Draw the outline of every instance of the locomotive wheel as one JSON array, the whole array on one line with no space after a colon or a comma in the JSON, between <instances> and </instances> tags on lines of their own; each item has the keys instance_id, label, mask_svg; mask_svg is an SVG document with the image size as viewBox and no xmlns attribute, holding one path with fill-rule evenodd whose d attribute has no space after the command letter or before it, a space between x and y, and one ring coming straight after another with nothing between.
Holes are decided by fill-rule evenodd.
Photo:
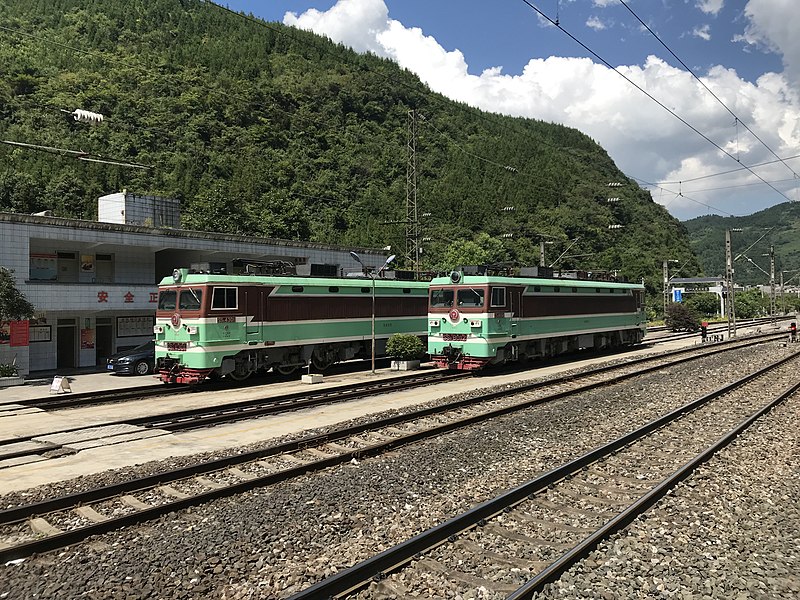
<instances>
[{"instance_id":1,"label":"locomotive wheel","mask_svg":"<svg viewBox=\"0 0 800 600\"><path fill-rule=\"evenodd\" d=\"M290 375L297 371L300 365L276 365L274 368L276 372L282 375Z\"/></svg>"},{"instance_id":2,"label":"locomotive wheel","mask_svg":"<svg viewBox=\"0 0 800 600\"><path fill-rule=\"evenodd\" d=\"M236 381L243 381L252 375L253 371L249 370L245 370L246 366L246 363L241 363L237 365L235 370L228 373L227 376Z\"/></svg>"},{"instance_id":3,"label":"locomotive wheel","mask_svg":"<svg viewBox=\"0 0 800 600\"><path fill-rule=\"evenodd\" d=\"M334 361L326 358L322 358L315 355L313 355L311 360L314 368L320 371L324 371L328 369L332 365Z\"/></svg>"}]
</instances>

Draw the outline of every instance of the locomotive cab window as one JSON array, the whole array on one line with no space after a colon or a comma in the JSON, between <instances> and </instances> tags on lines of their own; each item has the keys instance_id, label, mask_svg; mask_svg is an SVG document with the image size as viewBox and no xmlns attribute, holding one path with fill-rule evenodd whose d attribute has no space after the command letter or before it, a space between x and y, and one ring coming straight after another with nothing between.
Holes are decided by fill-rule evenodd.
<instances>
[{"instance_id":1,"label":"locomotive cab window","mask_svg":"<svg viewBox=\"0 0 800 600\"><path fill-rule=\"evenodd\" d=\"M502 287L497 288L492 288L491 293L491 307L504 307L506 304L506 288Z\"/></svg>"},{"instance_id":2,"label":"locomotive cab window","mask_svg":"<svg viewBox=\"0 0 800 600\"><path fill-rule=\"evenodd\" d=\"M452 307L454 298L454 291L451 289L432 289L430 293L430 306L433 308L448 308Z\"/></svg>"},{"instance_id":3,"label":"locomotive cab window","mask_svg":"<svg viewBox=\"0 0 800 600\"><path fill-rule=\"evenodd\" d=\"M191 289L183 289L180 294L179 307L182 310L200 310L202 295L202 290L189 288Z\"/></svg>"},{"instance_id":4,"label":"locomotive cab window","mask_svg":"<svg viewBox=\"0 0 800 600\"><path fill-rule=\"evenodd\" d=\"M177 296L177 292L173 290L163 290L159 294L158 310L175 310L176 306Z\"/></svg>"},{"instance_id":5,"label":"locomotive cab window","mask_svg":"<svg viewBox=\"0 0 800 600\"><path fill-rule=\"evenodd\" d=\"M238 288L216 287L213 289L212 302L212 309L234 309L238 308Z\"/></svg>"},{"instance_id":6,"label":"locomotive cab window","mask_svg":"<svg viewBox=\"0 0 800 600\"><path fill-rule=\"evenodd\" d=\"M467 289L459 289L457 293L458 306L465 307L481 307L484 305L485 293L484 289L465 288Z\"/></svg>"}]
</instances>

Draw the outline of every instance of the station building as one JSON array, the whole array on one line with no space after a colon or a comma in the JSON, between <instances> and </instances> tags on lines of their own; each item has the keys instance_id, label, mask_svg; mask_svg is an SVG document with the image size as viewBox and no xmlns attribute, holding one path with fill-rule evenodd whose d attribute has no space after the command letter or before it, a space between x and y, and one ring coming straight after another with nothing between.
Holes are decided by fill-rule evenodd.
<instances>
[{"instance_id":1,"label":"station building","mask_svg":"<svg viewBox=\"0 0 800 600\"><path fill-rule=\"evenodd\" d=\"M176 268L196 265L208 271L234 273L234 259L258 261L285 261L295 265L298 275L337 275L362 269L349 253L355 249L368 266L384 264L385 253L363 248L344 248L331 245L185 230L180 229L178 201L154 196L143 196L124 191L98 199L98 222L54 217L47 213L32 215L0 212L0 265L13 270L16 286L36 308L35 317L31 321L0 322L0 364L15 362L21 375L36 371L103 365L108 356L152 339L159 282Z\"/></svg>"}]
</instances>

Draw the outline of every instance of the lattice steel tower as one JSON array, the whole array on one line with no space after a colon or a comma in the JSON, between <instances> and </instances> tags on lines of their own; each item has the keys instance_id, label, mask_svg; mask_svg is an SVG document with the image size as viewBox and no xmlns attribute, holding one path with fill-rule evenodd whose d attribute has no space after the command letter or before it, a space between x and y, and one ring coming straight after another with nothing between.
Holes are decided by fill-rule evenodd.
<instances>
[{"instance_id":1,"label":"lattice steel tower","mask_svg":"<svg viewBox=\"0 0 800 600\"><path fill-rule=\"evenodd\" d=\"M407 163L405 236L406 240L405 256L407 264L413 264L415 273L418 278L420 251L419 242L420 230L418 217L417 196L416 136L417 132L417 115L415 110L408 110Z\"/></svg>"}]
</instances>

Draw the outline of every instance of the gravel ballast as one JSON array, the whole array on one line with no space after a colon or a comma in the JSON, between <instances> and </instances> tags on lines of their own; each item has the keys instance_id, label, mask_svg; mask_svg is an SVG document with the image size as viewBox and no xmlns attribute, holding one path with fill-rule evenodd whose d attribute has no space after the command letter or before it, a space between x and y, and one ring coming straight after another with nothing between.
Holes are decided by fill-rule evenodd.
<instances>
[{"instance_id":1,"label":"gravel ballast","mask_svg":"<svg viewBox=\"0 0 800 600\"><path fill-rule=\"evenodd\" d=\"M150 598L254 598L285 597L323 577L401 541L516 484L592 448L742 374L782 357L789 350L773 343L713 357L539 407L362 462L358 462L170 515L150 524L108 534L69 549L0 568L0 598ZM562 588L552 587L556 597L585 597L579 583L568 583ZM797 487L784 492L796 508ZM155 465L125 470L129 477L138 470L156 470ZM0 499L5 506L15 500L11 494ZM27 501L42 491L29 490Z\"/></svg>"}]
</instances>

